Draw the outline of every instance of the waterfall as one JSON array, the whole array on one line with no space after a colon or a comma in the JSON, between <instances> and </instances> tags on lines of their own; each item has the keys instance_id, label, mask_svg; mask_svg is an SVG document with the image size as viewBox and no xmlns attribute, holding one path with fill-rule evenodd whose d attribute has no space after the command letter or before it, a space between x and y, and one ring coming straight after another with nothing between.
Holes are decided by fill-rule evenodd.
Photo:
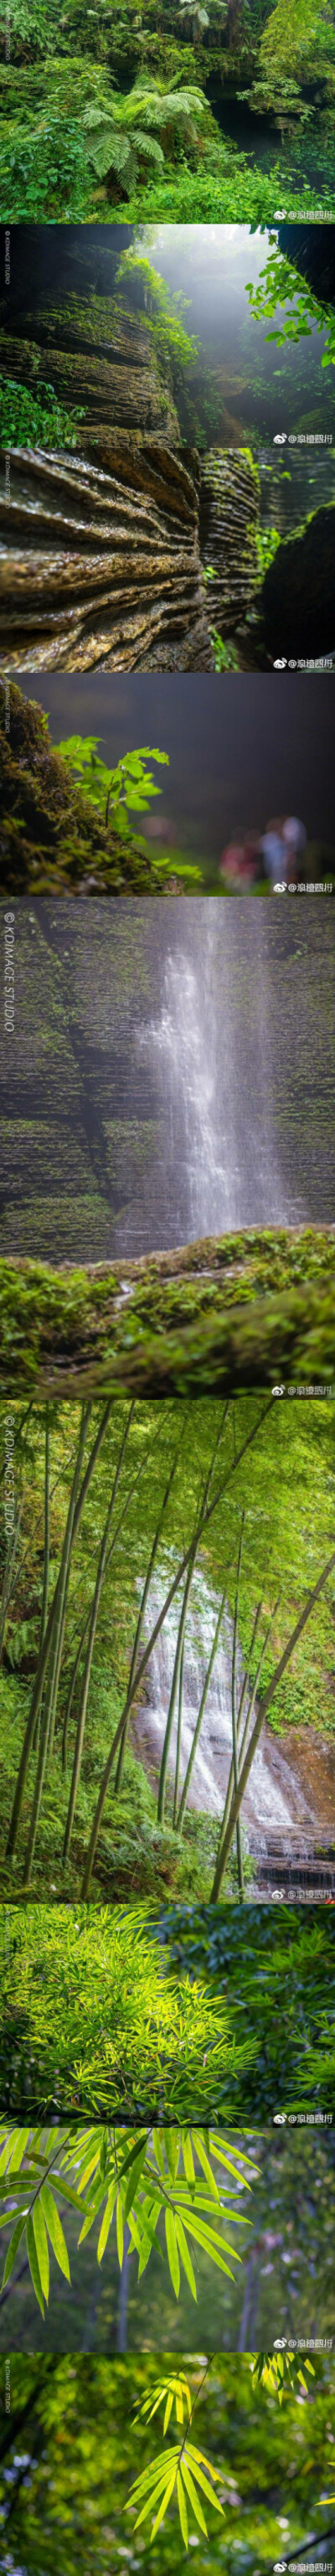
<instances>
[{"instance_id":1,"label":"waterfall","mask_svg":"<svg viewBox=\"0 0 335 2576\"><path fill-rule=\"evenodd\" d=\"M283 1850L289 1850L295 1826L303 1834L313 1825L313 1809L279 1742L265 1725L253 1762L243 1806L243 1821L250 1834L251 1847L261 1853L275 1833ZM189 1805L219 1820L222 1816L232 1750L232 1663L233 1623L228 1607L224 1610L221 1634L212 1674L190 1784ZM209 1586L200 1566L195 1571L187 1617L184 1654L182 1736L180 1774L181 1791L190 1752L219 1609L219 1598ZM159 1771L170 1696L181 1602L178 1594L168 1613L147 1666L145 1701L137 1713L134 1725L136 1745L149 1770ZM163 1583L158 1574L151 1589L149 1627L162 1605ZM174 1780L177 1720L175 1715L171 1741L169 1773L171 1785ZM237 1661L239 1694L243 1677L243 1658L239 1647Z\"/></svg>"},{"instance_id":2,"label":"waterfall","mask_svg":"<svg viewBox=\"0 0 335 2576\"><path fill-rule=\"evenodd\" d=\"M149 1065L160 1130L160 1151L151 1195L155 1222L150 1246L159 1248L251 1225L271 1225L303 1222L305 1207L294 1186L288 1205L287 1186L280 1171L276 1130L276 1062L273 1047L273 960L265 907L244 904L243 941L239 940L240 907L228 920L225 902L189 901L166 939L163 926L158 962L159 1007L139 1031L138 1049Z\"/></svg>"}]
</instances>

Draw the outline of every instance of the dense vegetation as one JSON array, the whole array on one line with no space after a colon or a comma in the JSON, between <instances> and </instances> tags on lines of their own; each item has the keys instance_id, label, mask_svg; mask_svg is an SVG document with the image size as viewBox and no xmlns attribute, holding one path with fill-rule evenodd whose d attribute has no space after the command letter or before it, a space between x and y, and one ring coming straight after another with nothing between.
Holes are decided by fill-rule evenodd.
<instances>
[{"instance_id":1,"label":"dense vegetation","mask_svg":"<svg viewBox=\"0 0 335 2576\"><path fill-rule=\"evenodd\" d=\"M324 1908L265 1910L249 1907L247 1917L223 1912L219 1925L219 1965L212 1966L212 1922L201 1921L199 1976L195 1964L200 1937L184 1917L178 1941L178 1970L170 1956L169 1917L156 1929L146 1908L75 1910L59 1905L3 1908L1 1927L3 2008L2 2089L14 2111L39 2118L75 2118L76 2114L123 2121L127 2127L149 2122L232 2121L239 2126L288 2113L333 2116L335 2097L334 1994L334 1921Z\"/></svg>"},{"instance_id":2,"label":"dense vegetation","mask_svg":"<svg viewBox=\"0 0 335 2576\"><path fill-rule=\"evenodd\" d=\"M5 689L0 682L0 771L4 805L0 837L1 856L8 893L78 893L119 895L171 891L175 872L188 889L198 881L198 871L176 854L153 853L131 818L145 814L159 789L148 763L163 764L167 756L159 750L145 749L128 754L109 771L95 737L72 736L52 749L46 716L34 701L27 701L12 683L5 713Z\"/></svg>"},{"instance_id":3,"label":"dense vegetation","mask_svg":"<svg viewBox=\"0 0 335 2576\"><path fill-rule=\"evenodd\" d=\"M230 1614L231 1734L233 1765L225 1807L226 1859L235 1886L235 1834L234 1783L243 1770L245 1697L236 1648L242 1651L248 1687L252 1749L266 1723L280 1734L298 1723L315 1729L315 1802L318 1816L317 1745L332 1740L334 1575L323 1576L333 1551L333 1405L315 1400L298 1405L248 1396L222 1406L205 1402L128 1405L124 1400L97 1405L37 1404L2 1412L2 1535L1 1660L2 1889L12 1892L14 1871L34 1893L131 1895L174 1894L208 1898L224 1875L222 1821L192 1803L192 1771L227 1607ZM142 1750L141 1722L155 1685L151 1651L165 1632L172 1642L163 1693L161 1747L158 1764ZM198 1621L199 1669L191 1753L184 1757L183 1666L194 1618ZM239 1833L237 1856L240 1889L243 1894L243 1853ZM308 1621L309 1588L321 1587Z\"/></svg>"},{"instance_id":4,"label":"dense vegetation","mask_svg":"<svg viewBox=\"0 0 335 2576\"><path fill-rule=\"evenodd\" d=\"M148 2522L135 2530L135 2504L129 2500L135 2473L151 2469L151 2494L162 2445L162 2380L174 2398L172 2357L167 2353L159 2381L156 2358L147 2354L114 2362L86 2355L44 2359L41 2351L36 2358L13 2355L7 2367L8 2414L3 2417L0 2458L2 2510L6 2558L22 2568L22 2576L99 2576L110 2576L112 2563L147 2573L153 2564L159 2576L179 2576L183 2557L178 2513L171 2504L151 2552ZM181 2366L178 2379L189 2382L191 2407L197 2406L190 2437L204 2453L212 2500L200 2489L200 2502L208 2529L208 2538L199 2522L196 2500L191 2501L190 2534L197 2547L198 2576L212 2576L214 2550L218 2576L232 2576L237 2554L249 2576L256 2562L263 2576L284 2548L286 2558L334 2531L334 2509L319 2498L333 2493L333 2359L317 2354L312 2375L303 2357L279 2356L277 2364L262 2355L255 2366L250 2359L206 2355L206 2350ZM216 2490L224 2518L212 2510ZM154 2425L149 2417L158 2403ZM171 2442L175 2412L167 2439Z\"/></svg>"},{"instance_id":5,"label":"dense vegetation","mask_svg":"<svg viewBox=\"0 0 335 2576\"><path fill-rule=\"evenodd\" d=\"M222 1241L209 1237L169 1256L153 1255L142 1263L103 1263L100 1269L67 1266L63 1269L24 1256L0 1259L0 1382L2 1394L65 1395L71 1402L85 1389L88 1397L128 1391L136 1397L219 1395L272 1386L278 1372L284 1388L322 1386L331 1394L335 1384L334 1299L335 1242L330 1231L312 1226L298 1232L264 1227L226 1235ZM68 1207L57 1200L59 1253L63 1252L62 1216L67 1224ZM99 1197L92 1206L92 1221L100 1220ZM37 1230L41 1211L37 1200ZM125 1313L124 1290L129 1302Z\"/></svg>"},{"instance_id":6,"label":"dense vegetation","mask_svg":"<svg viewBox=\"0 0 335 2576\"><path fill-rule=\"evenodd\" d=\"M60 16L54 0L12 0L10 47L7 39L2 76L3 130L0 169L4 220L58 220L112 219L114 211L177 220L272 220L280 204L286 212L319 210L320 192L328 211L334 210L334 103L335 37L333 0L262 0L193 0L163 0L158 14L156 0L124 0L122 13L114 0L88 10L86 0L70 0ZM265 157L258 148L258 118L270 133ZM232 140L225 102L237 107L236 141ZM239 150L239 116L248 121L246 149Z\"/></svg>"},{"instance_id":7,"label":"dense vegetation","mask_svg":"<svg viewBox=\"0 0 335 2576\"><path fill-rule=\"evenodd\" d=\"M23 2152L21 2174L8 2169L9 2142L14 2145L13 2130L1 2130L7 2169L3 2173L3 2263L8 2259L16 2218L14 2204L17 2181L25 2196L25 2205L31 2212L37 2185L42 2199L46 2159L49 2185L62 2227L55 2252L49 2228L50 2285L48 2301L42 2291L44 2315L34 2285L24 2230L0 2296L0 2352L70 2353L75 2336L76 2352L193 2352L206 2345L210 2301L212 2351L266 2351L278 2339L294 2337L301 2349L321 2326L325 2349L334 2332L333 2246L335 2209L335 2131L331 2126L295 2123L218 2135L221 2163L212 2152L211 2133L194 2131L191 2146L196 2180L192 2179L189 2137L170 2128L152 2141L145 2132L79 2133L75 2122L66 2147L60 2132L41 2132L38 2150L30 2133ZM181 2215L192 2267L186 2271L181 2252L178 2294L172 2278L167 2248L165 2192L174 2218ZM130 2233L121 2200L133 2183L132 2228L143 2234L143 2193L150 2187L153 2224L147 2263ZM102 2224L107 2231L107 2198L117 2178L119 2174L119 2210L115 2202L104 2250L98 2251ZM194 2207L199 2183L210 2199L207 2214ZM215 2234L219 2229L225 2271L215 2260ZM171 2184L171 2161L179 2146L179 2174ZM81 2192L84 2154L92 2169ZM105 2186L105 2201L94 2212L95 2196ZM74 2201L62 2197L62 2186L74 2188ZM38 2220L32 2259L37 2255ZM121 2259L121 2207L123 2220L123 2247ZM46 2198L47 2218L54 2217Z\"/></svg>"}]
</instances>

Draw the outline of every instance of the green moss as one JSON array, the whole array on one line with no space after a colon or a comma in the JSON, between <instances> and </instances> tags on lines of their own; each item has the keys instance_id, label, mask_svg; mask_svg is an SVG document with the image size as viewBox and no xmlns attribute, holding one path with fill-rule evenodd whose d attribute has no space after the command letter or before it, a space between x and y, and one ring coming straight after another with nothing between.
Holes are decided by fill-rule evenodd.
<instances>
[{"instance_id":1,"label":"green moss","mask_svg":"<svg viewBox=\"0 0 335 2576\"><path fill-rule=\"evenodd\" d=\"M335 1384L335 1231L308 1227L302 1230L255 1230L187 1247L185 1252L93 1269L54 1270L41 1263L7 1260L0 1262L0 1382L3 1394L26 1388L75 1396L84 1388L97 1392L108 1387L155 1395L189 1392L221 1394L227 1388L271 1386L278 1377L286 1386L312 1384L315 1393Z\"/></svg>"}]
</instances>

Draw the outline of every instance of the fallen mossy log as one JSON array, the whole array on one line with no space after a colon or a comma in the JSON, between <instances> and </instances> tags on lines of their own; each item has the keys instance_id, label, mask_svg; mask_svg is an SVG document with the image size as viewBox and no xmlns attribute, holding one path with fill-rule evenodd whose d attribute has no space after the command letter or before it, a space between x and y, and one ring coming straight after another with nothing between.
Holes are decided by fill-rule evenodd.
<instances>
[{"instance_id":1,"label":"fallen mossy log","mask_svg":"<svg viewBox=\"0 0 335 2576\"><path fill-rule=\"evenodd\" d=\"M314 1395L332 1392L335 1384L335 1227L298 1229L249 1229L217 1239L209 1238L172 1251L134 1260L79 1268L66 1264L57 1270L34 1260L12 1259L0 1261L0 1388L3 1396L29 1390L32 1395L77 1398L82 1395L124 1391L155 1397L211 1394L279 1384L277 1391L298 1387Z\"/></svg>"},{"instance_id":2,"label":"fallen mossy log","mask_svg":"<svg viewBox=\"0 0 335 2576\"><path fill-rule=\"evenodd\" d=\"M0 787L1 791L0 858L6 894L107 894L114 895L159 894L172 889L164 884L150 855L129 835L126 839L99 815L88 795L69 775L64 763L50 743L47 719L35 700L26 699L13 681L5 687L0 680Z\"/></svg>"},{"instance_id":3,"label":"fallen mossy log","mask_svg":"<svg viewBox=\"0 0 335 2576\"><path fill-rule=\"evenodd\" d=\"M212 669L213 660L199 542L199 502L200 464L196 451L185 450L182 457L162 441L138 439L125 433L86 443L81 455L29 449L11 450L2 514L5 541L0 566L0 648L4 670L92 669L133 670L155 665L195 670Z\"/></svg>"}]
</instances>

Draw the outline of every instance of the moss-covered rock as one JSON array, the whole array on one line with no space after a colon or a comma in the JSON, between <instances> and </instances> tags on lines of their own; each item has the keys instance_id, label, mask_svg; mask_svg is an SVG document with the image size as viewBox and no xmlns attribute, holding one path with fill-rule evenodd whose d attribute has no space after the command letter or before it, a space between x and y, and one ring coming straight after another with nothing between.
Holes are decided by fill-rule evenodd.
<instances>
[{"instance_id":1,"label":"moss-covered rock","mask_svg":"<svg viewBox=\"0 0 335 2576\"><path fill-rule=\"evenodd\" d=\"M108 825L106 829L89 797L72 781L62 759L51 747L46 717L34 700L28 700L12 681L5 685L0 680L0 773L1 795L0 848L2 884L7 894L76 893L119 895L162 892L162 883L149 855L130 837L125 840Z\"/></svg>"},{"instance_id":2,"label":"moss-covered rock","mask_svg":"<svg viewBox=\"0 0 335 2576\"><path fill-rule=\"evenodd\" d=\"M266 646L271 653L314 659L333 652L335 643L335 617L334 598L335 576L335 504L331 502L312 513L302 528L280 545L265 575L262 597Z\"/></svg>"},{"instance_id":3,"label":"moss-covered rock","mask_svg":"<svg viewBox=\"0 0 335 2576\"><path fill-rule=\"evenodd\" d=\"M335 1228L248 1229L220 1240L210 1238L175 1251L130 1262L55 1270L35 1261L9 1260L0 1262L0 1387L3 1395L25 1391L76 1398L82 1393L126 1390L152 1397L187 1393L200 1395L273 1385L274 1381L320 1394L335 1386Z\"/></svg>"}]
</instances>

